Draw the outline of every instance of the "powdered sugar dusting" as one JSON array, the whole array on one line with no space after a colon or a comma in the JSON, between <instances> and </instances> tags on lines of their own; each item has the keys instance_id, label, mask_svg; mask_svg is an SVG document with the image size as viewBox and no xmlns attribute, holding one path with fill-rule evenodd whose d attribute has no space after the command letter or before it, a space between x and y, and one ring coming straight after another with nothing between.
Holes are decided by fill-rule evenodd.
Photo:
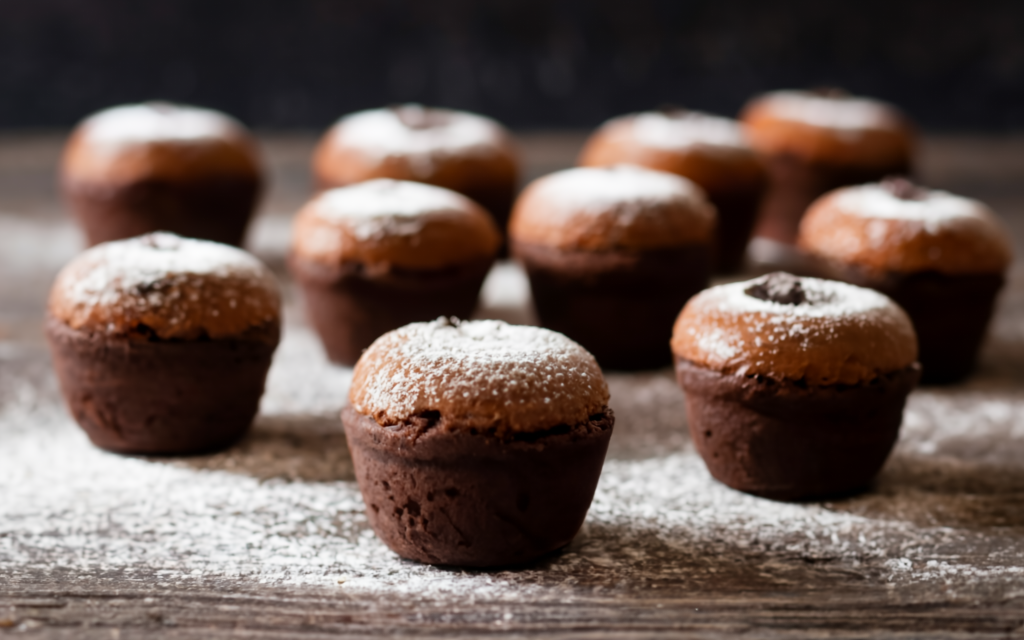
<instances>
[{"instance_id":1,"label":"powdered sugar dusting","mask_svg":"<svg viewBox=\"0 0 1024 640\"><path fill-rule=\"evenodd\" d=\"M183 238L170 233L159 232L123 241L103 243L86 251L69 266L80 276L74 279L62 278L58 281L63 287L58 294L76 304L91 306L102 305L116 305L127 296L135 296L142 292L154 291L151 303L159 304L161 285L179 283L193 276L244 279L259 287L276 291L276 284L268 269L254 256L234 247L209 241ZM76 269L80 264L90 266L83 272Z\"/></svg>"},{"instance_id":2,"label":"powdered sugar dusting","mask_svg":"<svg viewBox=\"0 0 1024 640\"><path fill-rule=\"evenodd\" d=\"M385 179L377 179L324 192L310 206L317 217L335 224L344 222L350 227L357 238L365 240L386 235L413 236L422 230L425 217L432 214L454 213L459 214L474 206L468 199L450 190L422 183Z\"/></svg>"},{"instance_id":3,"label":"powdered sugar dusting","mask_svg":"<svg viewBox=\"0 0 1024 640\"><path fill-rule=\"evenodd\" d=\"M159 332L178 333L173 325L181 325L181 331L191 321L211 315L214 324L233 324L231 316L237 316L243 325L231 329L243 329L251 323L276 321L280 300L276 279L266 266L251 254L231 246L203 240L184 238L170 233L158 232L126 240L103 243L82 253L64 268L58 276L50 297L50 312L76 328L104 319L110 322L109 332L116 333L123 329L119 324L147 317L147 324ZM205 327L212 334L218 332L212 327Z\"/></svg>"},{"instance_id":4,"label":"powdered sugar dusting","mask_svg":"<svg viewBox=\"0 0 1024 640\"><path fill-rule=\"evenodd\" d=\"M674 328L672 346L677 355L720 371L742 375L759 374L817 384L856 383L910 366L917 358L916 335L907 314L886 296L873 290L835 281L812 278L795 279L802 288L803 303L787 304L750 295L751 289L769 283L770 275L755 280L721 285L701 292L686 305Z\"/></svg>"},{"instance_id":5,"label":"powdered sugar dusting","mask_svg":"<svg viewBox=\"0 0 1024 640\"><path fill-rule=\"evenodd\" d=\"M581 167L555 172L536 181L531 187L532 197L551 203L551 209L572 216L582 212L603 213L615 208L619 213L619 225L628 226L632 217L641 216L665 206L675 206L696 211L707 210L709 206L702 190L690 180L670 173L629 165L617 165L610 167Z\"/></svg>"},{"instance_id":6,"label":"powdered sugar dusting","mask_svg":"<svg viewBox=\"0 0 1024 640\"><path fill-rule=\"evenodd\" d=\"M882 182L838 189L822 197L810 207L801 222L798 242L805 250L830 262L851 264L876 273L908 273L937 272L951 275L1003 273L1012 260L1013 250L1004 224L988 207L980 202L941 191L925 189L902 179L888 179Z\"/></svg>"},{"instance_id":7,"label":"powdered sugar dusting","mask_svg":"<svg viewBox=\"0 0 1024 640\"><path fill-rule=\"evenodd\" d=\"M845 213L861 217L912 221L919 222L926 233L936 234L949 225L966 220L989 222L993 214L985 205L978 201L938 190L919 189L917 197L906 199L898 197L879 183L872 183L842 189L833 196L832 204Z\"/></svg>"},{"instance_id":8,"label":"powdered sugar dusting","mask_svg":"<svg viewBox=\"0 0 1024 640\"><path fill-rule=\"evenodd\" d=\"M652 147L675 150L697 147L711 151L742 152L749 153L750 148L739 122L728 118L692 111L664 112L651 111L614 119L604 126L609 128L630 123L633 133L639 142Z\"/></svg>"},{"instance_id":9,"label":"powdered sugar dusting","mask_svg":"<svg viewBox=\"0 0 1024 640\"><path fill-rule=\"evenodd\" d=\"M805 277L798 280L807 298L807 304L784 304L751 296L746 292L757 280L724 284L702 292L699 296L708 300L707 304L727 313L757 313L765 317L767 321L776 324L789 324L793 330L799 331L801 318L836 319L851 317L900 317L892 312L897 309L888 297L871 289L831 280Z\"/></svg>"},{"instance_id":10,"label":"powdered sugar dusting","mask_svg":"<svg viewBox=\"0 0 1024 640\"><path fill-rule=\"evenodd\" d=\"M206 458L148 460L108 454L93 448L63 410L43 351L0 352L0 429L5 443L0 456L0 566L8 585L34 584L40 575L60 576L68 588L98 589L109 575L171 590L197 585L218 590L324 589L335 598L402 599L402 606L492 605L496 603L571 602L702 593L842 592L852 588L889 595L889 604L934 596L933 586L953 600L991 592L1010 597L1018 590L1023 570L1016 539L1023 522L1015 505L1023 483L1013 465L1024 441L1024 395L992 377L958 389L917 391L911 397L901 441L874 491L834 503L781 504L732 491L711 479L687 436L683 397L668 373L610 376L618 425L586 525L568 549L540 565L512 571L464 572L401 561L369 529L356 482L343 478L320 481L260 480L256 469L206 470ZM292 324L283 342L251 445L261 455L304 455L289 443L304 436L303 417L342 406L346 370L330 366L319 353L310 329ZM264 425L268 419L292 423L293 431L276 439ZM225 455L242 462L237 449Z\"/></svg>"},{"instance_id":11,"label":"powdered sugar dusting","mask_svg":"<svg viewBox=\"0 0 1024 640\"><path fill-rule=\"evenodd\" d=\"M86 119L82 126L89 144L115 147L123 145L143 144L151 142L190 143L201 141L232 139L239 137L242 127L238 122L223 113L202 108L158 102L119 106L104 110Z\"/></svg>"},{"instance_id":12,"label":"powdered sugar dusting","mask_svg":"<svg viewBox=\"0 0 1024 640\"><path fill-rule=\"evenodd\" d=\"M607 387L596 361L586 350L560 333L536 327L510 325L496 319L455 323L440 319L427 323L415 323L381 336L364 354L355 369L351 400L357 411L374 417L380 424L393 424L425 411L440 411L443 416L465 419L470 426L524 431L543 430L562 424L574 425L601 411L608 401Z\"/></svg>"},{"instance_id":13,"label":"powdered sugar dusting","mask_svg":"<svg viewBox=\"0 0 1024 640\"><path fill-rule=\"evenodd\" d=\"M893 110L881 101L858 97L817 95L813 93L796 91L779 91L769 94L761 99L766 107L775 118L800 122L817 127L849 131L878 130L888 130L893 128Z\"/></svg>"},{"instance_id":14,"label":"powdered sugar dusting","mask_svg":"<svg viewBox=\"0 0 1024 640\"><path fill-rule=\"evenodd\" d=\"M469 153L489 155L506 145L502 128L494 120L471 113L437 108L428 108L413 104L399 107L361 111L343 117L333 128L334 144L346 148L357 149L368 157L383 159L392 156L408 157L416 177L427 178L435 171L434 158L452 154L464 154ZM398 110L412 110L414 116L425 121L426 126L419 127L409 126Z\"/></svg>"}]
</instances>

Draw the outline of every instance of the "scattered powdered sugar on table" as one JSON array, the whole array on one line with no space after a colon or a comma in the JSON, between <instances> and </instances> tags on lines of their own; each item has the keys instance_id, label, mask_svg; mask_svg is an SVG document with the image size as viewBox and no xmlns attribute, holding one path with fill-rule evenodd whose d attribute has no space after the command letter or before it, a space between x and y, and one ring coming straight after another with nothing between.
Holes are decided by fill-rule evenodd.
<instances>
[{"instance_id":1,"label":"scattered powdered sugar on table","mask_svg":"<svg viewBox=\"0 0 1024 640\"><path fill-rule=\"evenodd\" d=\"M933 598L938 586L949 600L983 594L998 601L1019 591L1024 569L1018 540L1024 525L1020 496L1024 494L1024 392L1018 383L1024 367L1024 345L1017 299L1004 306L1015 314L999 320L979 376L958 388L917 390L910 398L902 439L873 491L843 501L805 504L776 503L732 491L710 479L686 434L683 398L668 371L608 375L617 422L606 468L582 533L564 552L526 569L475 573L426 566L399 560L370 532L347 459L323 455L325 444L344 451L338 415L352 371L327 364L314 337L293 308L253 435L228 452L195 458L145 459L107 454L92 447L62 408L44 350L33 344L0 349L0 570L8 586L38 584L48 576L59 577L66 589L96 589L104 583L170 589L201 585L224 591L264 588L321 589L344 596L442 603L572 601L578 598L627 593L648 598L671 588L692 593L831 593L857 589L887 593L896 601Z\"/></svg>"},{"instance_id":2,"label":"scattered powdered sugar on table","mask_svg":"<svg viewBox=\"0 0 1024 640\"><path fill-rule=\"evenodd\" d=\"M88 142L96 145L113 147L154 142L192 143L202 141L233 139L241 135L242 126L232 118L220 112L195 107L159 102L150 102L116 107L104 110L91 116L83 122Z\"/></svg>"}]
</instances>

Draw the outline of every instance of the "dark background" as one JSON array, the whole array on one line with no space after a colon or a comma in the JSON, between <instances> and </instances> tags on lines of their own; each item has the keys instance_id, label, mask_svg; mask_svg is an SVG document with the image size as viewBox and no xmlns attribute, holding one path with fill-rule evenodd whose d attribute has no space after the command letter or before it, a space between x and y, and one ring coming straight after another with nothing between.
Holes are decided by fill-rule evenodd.
<instances>
[{"instance_id":1,"label":"dark background","mask_svg":"<svg viewBox=\"0 0 1024 640\"><path fill-rule=\"evenodd\" d=\"M0 128L66 126L95 109L119 103L159 98L217 107L261 128L322 127L348 111L402 101L417 101L484 112L518 128L589 127L612 115L669 103L732 114L754 93L780 87L837 86L887 99L904 107L926 128L937 130L1004 130L1024 127L1024 1L939 1L909 0L834 2L826 0L730 1L642 0L619 1L457 0L279 0L0 0Z\"/></svg>"}]
</instances>

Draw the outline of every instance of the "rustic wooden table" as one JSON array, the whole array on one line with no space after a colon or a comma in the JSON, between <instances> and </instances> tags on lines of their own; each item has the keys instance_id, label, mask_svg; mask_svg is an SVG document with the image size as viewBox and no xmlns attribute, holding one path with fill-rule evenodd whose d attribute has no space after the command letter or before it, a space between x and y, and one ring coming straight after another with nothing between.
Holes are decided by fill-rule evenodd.
<instances>
[{"instance_id":1,"label":"rustic wooden table","mask_svg":"<svg viewBox=\"0 0 1024 640\"><path fill-rule=\"evenodd\" d=\"M288 288L285 338L276 358L260 415L250 437L228 452L196 458L143 459L110 455L91 447L61 406L39 323L52 275L81 245L52 189L60 135L0 135L0 634L56 638L203 637L312 637L380 634L629 637L669 636L940 637L1024 635L1024 267L1016 264L975 377L955 387L919 389L910 399L900 444L871 492L827 503L780 504L736 493L711 480L686 435L683 399L668 371L609 375L618 422L604 475L584 530L564 552L523 570L486 572L432 568L398 560L369 531L336 414L346 395L350 371L326 363ZM926 182L987 200L1004 215L1024 256L1024 139L945 136L924 141L922 176ZM308 194L307 160L313 136L275 135L264 138L274 184L249 246L281 272L290 215ZM528 290L516 267L497 267L486 287L480 315L529 322ZM570 164L582 137L568 133L523 136L523 150L531 176Z\"/></svg>"}]
</instances>

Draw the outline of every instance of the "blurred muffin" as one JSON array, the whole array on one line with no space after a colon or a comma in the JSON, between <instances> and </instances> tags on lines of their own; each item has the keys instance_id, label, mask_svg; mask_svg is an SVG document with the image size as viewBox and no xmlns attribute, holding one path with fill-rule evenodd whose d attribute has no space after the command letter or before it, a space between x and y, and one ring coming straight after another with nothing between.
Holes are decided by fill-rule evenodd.
<instances>
[{"instance_id":1,"label":"blurred muffin","mask_svg":"<svg viewBox=\"0 0 1024 640\"><path fill-rule=\"evenodd\" d=\"M363 351L380 335L414 321L426 321L442 316L468 317L474 309L480 289L498 251L501 236L488 214L474 202L451 190L413 182L379 179L323 192L304 207L295 219L289 267L303 291L309 318L319 334L331 361L352 366Z\"/></svg>"},{"instance_id":2,"label":"blurred muffin","mask_svg":"<svg viewBox=\"0 0 1024 640\"><path fill-rule=\"evenodd\" d=\"M813 204L801 224L798 246L815 258L828 276L875 289L889 295L907 311L915 326L920 344L920 358L925 382L952 382L969 375L993 312L994 304L1013 256L1007 231L985 204L948 193L919 187L904 179L888 179L883 182L839 189L824 196Z\"/></svg>"},{"instance_id":3,"label":"blurred muffin","mask_svg":"<svg viewBox=\"0 0 1024 640\"><path fill-rule=\"evenodd\" d=\"M910 123L895 107L876 100L850 96L838 91L819 92L777 91L756 98L747 105L741 117L752 145L768 162L771 182L755 231L755 235L786 243L794 243L800 220L806 209L818 196L838 187L878 180L889 175L911 173L914 138Z\"/></svg>"},{"instance_id":4,"label":"blurred muffin","mask_svg":"<svg viewBox=\"0 0 1024 640\"><path fill-rule=\"evenodd\" d=\"M255 142L241 124L220 112L188 106L155 102L111 108L90 116L75 129L64 150L61 167L61 183L65 196L90 245L161 230L240 246L249 221L255 209L263 182L262 169Z\"/></svg>"},{"instance_id":5,"label":"blurred muffin","mask_svg":"<svg viewBox=\"0 0 1024 640\"><path fill-rule=\"evenodd\" d=\"M670 364L670 353L666 345L675 316L689 297L706 287L711 273L716 213L699 186L681 176L630 165L601 168L577 168L554 173L530 183L516 203L509 226L511 253L523 264L529 277L537 313L544 326L566 334L592 352L603 367L618 369L652 368Z\"/></svg>"},{"instance_id":6,"label":"blurred muffin","mask_svg":"<svg viewBox=\"0 0 1024 640\"><path fill-rule=\"evenodd\" d=\"M234 247L160 232L127 240L104 243L82 253L60 272L50 294L46 331L63 395L74 418L98 447L118 452L148 454L178 454L204 452L224 447L244 435L256 413L271 360L280 335L280 295L274 275L256 258Z\"/></svg>"},{"instance_id":7,"label":"blurred muffin","mask_svg":"<svg viewBox=\"0 0 1024 640\"><path fill-rule=\"evenodd\" d=\"M416 181L454 190L477 202L493 216L499 228L504 231L515 194L519 171L517 155L508 131L494 120L467 112L409 104L358 112L342 117L321 139L313 159L313 171L321 188L337 187L377 178Z\"/></svg>"},{"instance_id":8,"label":"blurred muffin","mask_svg":"<svg viewBox=\"0 0 1024 640\"><path fill-rule=\"evenodd\" d=\"M770 498L792 500L840 495L864 488L879 471L897 439L906 398L918 380L917 347L913 326L905 313L887 297L872 290L834 281L797 277L779 272L753 280L714 287L695 296L684 308L675 325L672 340L678 382L685 392L689 431L712 476L732 488Z\"/></svg>"},{"instance_id":9,"label":"blurred muffin","mask_svg":"<svg viewBox=\"0 0 1024 640\"><path fill-rule=\"evenodd\" d=\"M716 251L716 271L724 273L735 272L740 266L768 180L764 164L751 147L738 121L699 112L677 109L632 114L615 118L605 123L588 140L579 159L580 166L604 166L626 163L678 174L691 180L702 187L718 212Z\"/></svg>"},{"instance_id":10,"label":"blurred muffin","mask_svg":"<svg viewBox=\"0 0 1024 640\"><path fill-rule=\"evenodd\" d=\"M509 325L499 321L451 323L443 319L433 322L412 324L382 336L366 351L355 368L348 406L341 413L369 523L380 538L399 556L431 564L489 567L526 563L568 544L580 529L595 492L614 423L607 387L594 357L566 337L541 328Z\"/></svg>"}]
</instances>

